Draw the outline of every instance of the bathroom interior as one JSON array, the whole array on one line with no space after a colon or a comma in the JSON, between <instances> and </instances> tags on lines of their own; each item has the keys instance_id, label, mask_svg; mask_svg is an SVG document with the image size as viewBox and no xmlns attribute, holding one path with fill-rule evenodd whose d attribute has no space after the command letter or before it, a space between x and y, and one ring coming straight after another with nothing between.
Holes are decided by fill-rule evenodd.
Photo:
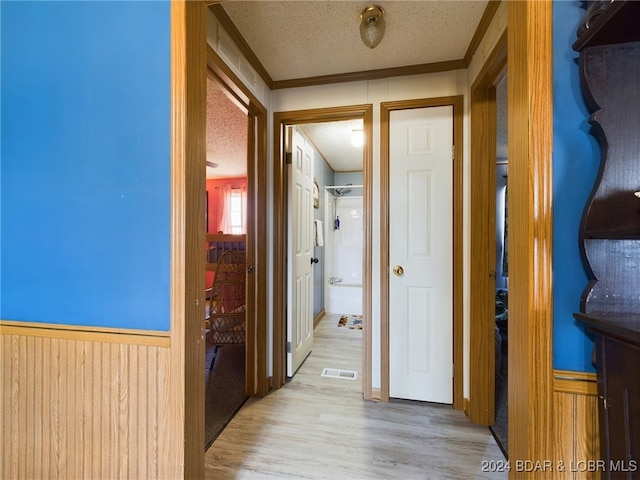
<instances>
[{"instance_id":1,"label":"bathroom interior","mask_svg":"<svg viewBox=\"0 0 640 480\"><path fill-rule=\"evenodd\" d=\"M335 178L344 179L335 186L325 187L325 257L324 268L326 281L324 295L324 309L327 314L343 314L357 316L362 316L362 290L363 280L362 275L363 229L363 207L362 182L344 181L345 174L336 174ZM361 172L356 174L348 174L349 177L362 176Z\"/></svg>"},{"instance_id":2,"label":"bathroom interior","mask_svg":"<svg viewBox=\"0 0 640 480\"><path fill-rule=\"evenodd\" d=\"M364 242L363 207L363 169L362 165L363 151L363 123L361 119L305 124L298 127L302 134L312 141L314 148L314 175L319 197L314 209L316 239L313 256L319 260L318 267L314 269L314 290L313 311L314 319L324 315L338 318L348 316L351 324L361 328L363 308L363 246Z\"/></svg>"}]
</instances>

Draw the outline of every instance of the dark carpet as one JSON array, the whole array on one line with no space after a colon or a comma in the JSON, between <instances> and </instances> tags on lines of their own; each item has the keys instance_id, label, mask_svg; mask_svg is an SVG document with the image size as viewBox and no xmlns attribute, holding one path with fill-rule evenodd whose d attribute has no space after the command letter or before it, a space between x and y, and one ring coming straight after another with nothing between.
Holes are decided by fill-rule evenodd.
<instances>
[{"instance_id":1,"label":"dark carpet","mask_svg":"<svg viewBox=\"0 0 640 480\"><path fill-rule=\"evenodd\" d=\"M496 360L495 419L494 424L489 428L506 458L508 458L508 381L508 367L507 344L507 337L504 331L502 337L497 341L496 350Z\"/></svg>"},{"instance_id":2,"label":"dark carpet","mask_svg":"<svg viewBox=\"0 0 640 480\"><path fill-rule=\"evenodd\" d=\"M245 392L245 350L244 345L219 346L215 357L213 368L209 370L214 353L213 348L207 350L205 373L205 451L207 450L248 398Z\"/></svg>"}]
</instances>

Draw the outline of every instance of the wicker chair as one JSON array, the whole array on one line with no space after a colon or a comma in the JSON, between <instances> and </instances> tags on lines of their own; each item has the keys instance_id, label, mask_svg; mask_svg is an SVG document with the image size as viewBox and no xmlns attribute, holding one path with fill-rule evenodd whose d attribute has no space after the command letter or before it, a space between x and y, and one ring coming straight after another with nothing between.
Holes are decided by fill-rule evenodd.
<instances>
[{"instance_id":1,"label":"wicker chair","mask_svg":"<svg viewBox=\"0 0 640 480\"><path fill-rule=\"evenodd\" d=\"M207 305L207 341L209 345L213 345L216 351L219 346L233 344L245 344L246 302L246 256L244 252L226 251L220 258L217 265L209 299Z\"/></svg>"}]
</instances>

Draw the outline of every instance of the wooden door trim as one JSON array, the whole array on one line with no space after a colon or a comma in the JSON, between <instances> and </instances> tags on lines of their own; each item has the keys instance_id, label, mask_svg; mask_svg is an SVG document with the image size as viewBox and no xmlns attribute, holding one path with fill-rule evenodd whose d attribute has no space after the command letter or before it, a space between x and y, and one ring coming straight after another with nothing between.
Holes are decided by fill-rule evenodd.
<instances>
[{"instance_id":1,"label":"wooden door trim","mask_svg":"<svg viewBox=\"0 0 640 480\"><path fill-rule=\"evenodd\" d=\"M462 236L463 221L463 96L446 97L387 102L381 103L380 126L380 250L380 287L381 291L380 314L380 338L381 378L380 401L389 401L389 216L389 170L390 166L389 149L389 120L391 111L418 108L446 106L453 106L453 139L455 147L455 153L453 177L453 195L452 199L453 231L453 360L455 367L453 386L453 409L460 410L464 409L463 392L463 242Z\"/></svg>"},{"instance_id":2,"label":"wooden door trim","mask_svg":"<svg viewBox=\"0 0 640 480\"><path fill-rule=\"evenodd\" d=\"M267 244L257 240L267 228L267 158L267 127L266 122L267 110L210 46L207 46L207 59L208 75L230 94L232 99L248 115L247 184L247 218L249 219L246 242L247 264L253 266L253 272L247 275L247 305L245 367L245 386L248 396L265 396L269 390L268 365L267 350L268 346L267 329L267 293L263 287L267 282Z\"/></svg>"},{"instance_id":3,"label":"wooden door trim","mask_svg":"<svg viewBox=\"0 0 640 480\"><path fill-rule=\"evenodd\" d=\"M362 381L363 395L365 399L372 399L372 382L371 378L372 366L372 331L371 324L372 302L372 274L371 270L372 248L372 222L373 154L373 106L370 104L280 112L274 113L273 143L274 173L274 244L273 283L274 287L273 324L273 389L280 388L286 381L286 300L287 289L286 266L287 231L286 167L283 143L285 126L290 125L356 119L363 119L365 138L363 149L363 204L364 240L363 263L363 366Z\"/></svg>"},{"instance_id":4,"label":"wooden door trim","mask_svg":"<svg viewBox=\"0 0 640 480\"><path fill-rule=\"evenodd\" d=\"M183 478L202 478L204 474L204 451L203 447L204 429L204 323L203 319L205 259L203 253L205 238L203 185L205 180L206 88L206 24L205 5L200 2L171 2L171 152L170 235L171 241L170 264L170 334L171 344L167 378L163 379L170 399L171 410L160 412L166 416L181 419L174 433L183 439L181 452L159 451L159 455L182 471Z\"/></svg>"},{"instance_id":5,"label":"wooden door trim","mask_svg":"<svg viewBox=\"0 0 640 480\"><path fill-rule=\"evenodd\" d=\"M552 204L553 188L552 165L553 138L552 23L552 1L536 2L508 2L508 139L509 167L508 188L510 273L509 298L509 383L508 387L509 457L515 459L536 459L553 458L552 432L553 428L552 390L553 386L552 355L553 329L553 263ZM511 471L510 478L527 478L529 473Z\"/></svg>"},{"instance_id":6,"label":"wooden door trim","mask_svg":"<svg viewBox=\"0 0 640 480\"><path fill-rule=\"evenodd\" d=\"M495 270L495 226L496 118L496 85L504 74L507 63L507 36L505 32L497 43L471 88L470 107L471 114L470 209L470 246L469 285L469 338L471 339L469 353L469 396L468 415L472 422L488 426L494 424L495 402L495 280L490 277L490 272Z\"/></svg>"}]
</instances>

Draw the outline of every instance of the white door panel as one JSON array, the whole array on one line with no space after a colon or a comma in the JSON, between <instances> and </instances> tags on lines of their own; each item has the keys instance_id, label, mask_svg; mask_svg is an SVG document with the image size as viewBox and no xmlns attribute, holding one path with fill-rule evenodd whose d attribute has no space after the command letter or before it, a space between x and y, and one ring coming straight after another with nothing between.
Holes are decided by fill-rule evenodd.
<instances>
[{"instance_id":1,"label":"white door panel","mask_svg":"<svg viewBox=\"0 0 640 480\"><path fill-rule=\"evenodd\" d=\"M289 186L289 251L288 286L289 284L287 318L287 337L290 347L287 353L287 375L292 376L312 350L313 341L313 275L311 262L313 251L313 150L310 144L293 128L292 162Z\"/></svg>"},{"instance_id":2,"label":"white door panel","mask_svg":"<svg viewBox=\"0 0 640 480\"><path fill-rule=\"evenodd\" d=\"M452 189L453 167L452 155L453 133L453 107L430 107L426 108L393 111L390 115L390 267L390 353L390 397L445 403L452 403L453 326L452 295L453 268L452 229ZM393 272L395 266L402 267L402 272Z\"/></svg>"}]
</instances>

